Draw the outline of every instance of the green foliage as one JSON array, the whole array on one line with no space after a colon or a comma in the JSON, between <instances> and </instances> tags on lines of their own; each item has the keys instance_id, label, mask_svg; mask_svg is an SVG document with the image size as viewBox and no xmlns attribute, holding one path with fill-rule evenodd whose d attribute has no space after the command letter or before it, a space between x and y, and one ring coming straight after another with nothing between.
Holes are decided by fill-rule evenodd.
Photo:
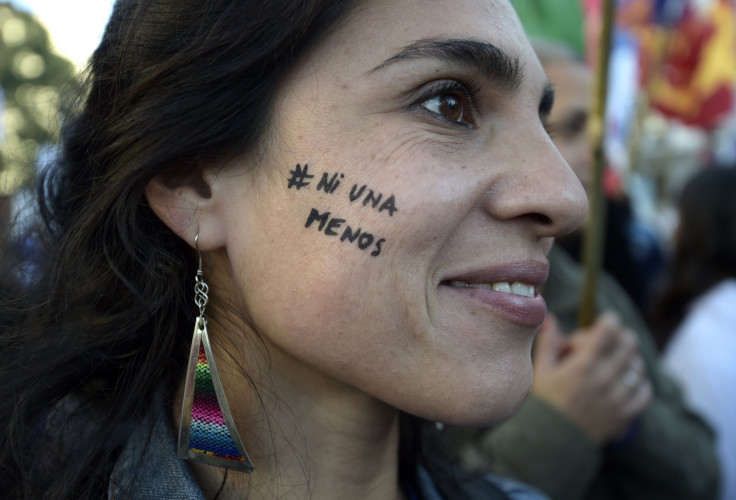
<instances>
[{"instance_id":1,"label":"green foliage","mask_svg":"<svg viewBox=\"0 0 736 500\"><path fill-rule=\"evenodd\" d=\"M76 74L74 66L70 61L53 52L47 31L32 15L19 11L6 2L0 2L0 83L5 99L0 124L0 195L10 194L29 181L33 175L33 163L41 146L55 141L58 134L60 91L69 88Z\"/></svg>"},{"instance_id":2,"label":"green foliage","mask_svg":"<svg viewBox=\"0 0 736 500\"><path fill-rule=\"evenodd\" d=\"M571 48L579 54L584 54L584 17L580 0L511 0L513 5L517 12L528 36L558 41Z\"/></svg>"}]
</instances>

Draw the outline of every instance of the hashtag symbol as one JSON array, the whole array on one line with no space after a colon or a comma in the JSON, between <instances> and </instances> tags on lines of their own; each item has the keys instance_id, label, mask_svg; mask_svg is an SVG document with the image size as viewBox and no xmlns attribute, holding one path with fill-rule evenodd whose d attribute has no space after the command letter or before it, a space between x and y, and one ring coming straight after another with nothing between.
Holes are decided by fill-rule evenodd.
<instances>
[{"instance_id":1,"label":"hashtag symbol","mask_svg":"<svg viewBox=\"0 0 736 500\"><path fill-rule=\"evenodd\" d=\"M315 176L308 173L308 166L306 163L303 168L303 170L300 164L297 164L295 169L290 171L291 177L288 181L288 187L290 190L294 186L297 190L308 185L311 183L307 180L312 178Z\"/></svg>"}]
</instances>

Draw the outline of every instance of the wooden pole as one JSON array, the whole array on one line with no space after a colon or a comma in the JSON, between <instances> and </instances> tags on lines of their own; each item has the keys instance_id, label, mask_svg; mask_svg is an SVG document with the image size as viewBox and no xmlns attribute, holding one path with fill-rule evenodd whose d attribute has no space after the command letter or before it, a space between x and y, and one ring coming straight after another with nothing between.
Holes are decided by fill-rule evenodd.
<instances>
[{"instance_id":1,"label":"wooden pole","mask_svg":"<svg viewBox=\"0 0 736 500\"><path fill-rule=\"evenodd\" d=\"M584 236L583 257L584 277L579 315L579 325L584 327L592 324L596 316L596 291L601 265L604 243L604 231L606 220L603 186L603 174L605 166L604 141L605 135L605 116L608 76L608 69L614 17L614 0L604 0L597 63L594 101L591 115L588 122L593 154L592 181L589 197L590 211Z\"/></svg>"}]
</instances>

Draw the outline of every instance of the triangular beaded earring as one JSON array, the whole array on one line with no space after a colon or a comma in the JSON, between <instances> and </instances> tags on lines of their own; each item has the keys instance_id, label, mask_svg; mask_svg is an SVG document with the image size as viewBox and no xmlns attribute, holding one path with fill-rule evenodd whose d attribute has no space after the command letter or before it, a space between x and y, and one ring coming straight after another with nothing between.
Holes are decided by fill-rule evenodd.
<instances>
[{"instance_id":1,"label":"triangular beaded earring","mask_svg":"<svg viewBox=\"0 0 736 500\"><path fill-rule=\"evenodd\" d=\"M185 384L178 443L178 456L187 459L210 465L249 473L253 472L254 467L236 430L218 374L207 333L207 321L204 313L208 298L208 287L203 278L201 255L198 251L198 233L195 237L195 246L198 254L199 266L196 277L195 290L195 302L199 309L199 315L196 319Z\"/></svg>"}]
</instances>

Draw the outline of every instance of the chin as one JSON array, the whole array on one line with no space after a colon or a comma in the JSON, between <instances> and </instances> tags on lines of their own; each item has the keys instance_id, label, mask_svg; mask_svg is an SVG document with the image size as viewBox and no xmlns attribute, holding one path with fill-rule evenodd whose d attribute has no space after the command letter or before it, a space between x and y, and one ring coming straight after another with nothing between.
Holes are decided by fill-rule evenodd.
<instances>
[{"instance_id":1,"label":"chin","mask_svg":"<svg viewBox=\"0 0 736 500\"><path fill-rule=\"evenodd\" d=\"M532 384L531 379L522 389L518 391L514 398L510 398L507 402L506 411L501 415L492 423L497 424L513 416L517 412L529 395L531 391Z\"/></svg>"},{"instance_id":2,"label":"chin","mask_svg":"<svg viewBox=\"0 0 736 500\"><path fill-rule=\"evenodd\" d=\"M530 393L531 388L531 384L528 384L511 394L503 401L498 404L486 415L481 415L478 420L466 425L485 427L496 425L512 417L519 409Z\"/></svg>"},{"instance_id":3,"label":"chin","mask_svg":"<svg viewBox=\"0 0 736 500\"><path fill-rule=\"evenodd\" d=\"M515 370L505 376L496 378L494 385L482 384L472 391L461 391L462 395L450 399L455 403L450 406L442 405L436 416L429 419L452 425L474 427L487 427L499 424L511 417L517 412L530 393L533 379L533 374L530 361L527 369Z\"/></svg>"}]
</instances>

